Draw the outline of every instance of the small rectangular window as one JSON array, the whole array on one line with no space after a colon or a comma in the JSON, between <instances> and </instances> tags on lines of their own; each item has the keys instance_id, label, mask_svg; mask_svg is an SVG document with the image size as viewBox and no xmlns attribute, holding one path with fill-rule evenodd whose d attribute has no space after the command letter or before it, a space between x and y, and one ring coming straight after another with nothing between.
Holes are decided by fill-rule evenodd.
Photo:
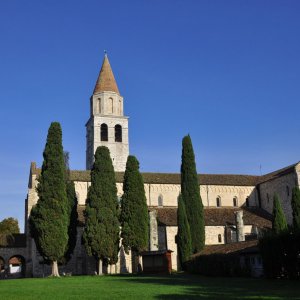
<instances>
[{"instance_id":1,"label":"small rectangular window","mask_svg":"<svg viewBox=\"0 0 300 300\"><path fill-rule=\"evenodd\" d=\"M221 243L222 243L222 237L220 233L218 236L218 242Z\"/></svg>"},{"instance_id":2,"label":"small rectangular window","mask_svg":"<svg viewBox=\"0 0 300 300\"><path fill-rule=\"evenodd\" d=\"M233 206L236 207L237 207L237 198L235 196L233 199Z\"/></svg>"}]
</instances>

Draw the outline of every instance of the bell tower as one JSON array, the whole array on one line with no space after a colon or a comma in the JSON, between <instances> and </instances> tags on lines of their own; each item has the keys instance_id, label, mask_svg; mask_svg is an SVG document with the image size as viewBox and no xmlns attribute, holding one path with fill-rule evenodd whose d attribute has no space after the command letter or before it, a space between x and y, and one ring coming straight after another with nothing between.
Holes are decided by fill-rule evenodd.
<instances>
[{"instance_id":1,"label":"bell tower","mask_svg":"<svg viewBox=\"0 0 300 300\"><path fill-rule=\"evenodd\" d=\"M109 148L115 171L120 172L125 170L127 158L129 154L128 129L128 117L124 116L123 109L123 98L120 94L108 59L107 54L105 54L101 69L92 95L90 99L90 117L86 125L86 169L88 170L92 168L94 160L94 154L98 146L105 146Z\"/></svg>"}]
</instances>

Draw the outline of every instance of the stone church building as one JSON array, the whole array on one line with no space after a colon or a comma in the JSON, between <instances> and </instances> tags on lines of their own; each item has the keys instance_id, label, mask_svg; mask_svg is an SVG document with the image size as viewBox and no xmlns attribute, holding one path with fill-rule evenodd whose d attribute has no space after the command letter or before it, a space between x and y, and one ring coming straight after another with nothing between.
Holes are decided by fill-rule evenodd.
<instances>
[{"instance_id":1,"label":"stone church building","mask_svg":"<svg viewBox=\"0 0 300 300\"><path fill-rule=\"evenodd\" d=\"M271 229L273 198L274 193L278 193L288 222L292 223L291 201L292 187L299 186L300 178L300 163L295 164L262 176L242 175L198 174L200 184L199 188L204 207L206 245L228 245L247 242L257 239L263 230ZM70 262L65 266L60 266L60 272L76 274L94 274L96 269L96 263L93 257L88 257L82 242L82 235L84 223L84 213L88 189L90 185L90 170L93 164L94 154L98 146L103 145L109 148L116 174L118 197L122 197L122 184L129 148L128 117L124 115L124 104L106 54L92 95L90 99L90 117L86 124L86 170L72 170L70 175L75 184L78 206L78 233L77 244ZM175 237L177 233L177 200L180 190L180 174L172 173L142 173L149 212L150 224L150 239L149 250L171 250L172 269L178 270L177 246L175 242ZM32 207L38 202L38 196L36 190L41 169L32 161L30 169L27 197L25 201L25 233L16 237L14 242L9 245L0 248L0 265L2 269L9 266L14 267L21 266L23 276L30 277L46 276L50 274L50 267L44 264L42 257L38 254L34 242L29 233L28 220ZM107 273L132 272L133 263L130 255L126 255L121 247L118 264L107 269Z\"/></svg>"}]
</instances>

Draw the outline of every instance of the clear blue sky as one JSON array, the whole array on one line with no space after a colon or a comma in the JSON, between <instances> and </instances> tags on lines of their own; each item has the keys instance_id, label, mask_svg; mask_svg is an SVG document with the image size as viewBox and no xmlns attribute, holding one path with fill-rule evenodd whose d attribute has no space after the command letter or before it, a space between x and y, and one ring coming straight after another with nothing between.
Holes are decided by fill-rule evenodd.
<instances>
[{"instance_id":1,"label":"clear blue sky","mask_svg":"<svg viewBox=\"0 0 300 300\"><path fill-rule=\"evenodd\" d=\"M48 128L52 120L62 123L64 148L70 152L72 169L85 169L85 124L89 116L89 101L103 58L103 50L106 49L121 93L124 98L125 112L130 118L130 152L139 158L142 171L165 172L180 172L181 139L187 132L191 134L197 161L197 168L199 173L222 173L259 174L261 165L263 174L300 160L299 118L300 104L300 1L210 1L166 0L140 1L83 1L12 0L0 2L0 95L1 99L0 120L0 219L10 216L18 218L22 228L24 216L24 200L26 196L30 162L35 160L40 167Z\"/></svg>"}]
</instances>

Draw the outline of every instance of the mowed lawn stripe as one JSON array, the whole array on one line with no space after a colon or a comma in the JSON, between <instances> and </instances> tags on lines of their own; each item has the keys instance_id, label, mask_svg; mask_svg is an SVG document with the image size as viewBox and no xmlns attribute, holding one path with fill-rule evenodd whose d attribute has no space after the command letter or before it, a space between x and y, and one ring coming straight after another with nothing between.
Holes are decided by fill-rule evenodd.
<instances>
[{"instance_id":1,"label":"mowed lawn stripe","mask_svg":"<svg viewBox=\"0 0 300 300\"><path fill-rule=\"evenodd\" d=\"M180 275L160 276L146 276L124 275L100 276L79 276L56 278L34 279L4 280L0 280L0 291L1 299L7 299L11 300L20 299L49 299L53 300L68 299L171 299L277 299L300 299L300 286L298 281L256 279L244 278L222 278L204 277L193 275L178 274Z\"/></svg>"}]
</instances>

